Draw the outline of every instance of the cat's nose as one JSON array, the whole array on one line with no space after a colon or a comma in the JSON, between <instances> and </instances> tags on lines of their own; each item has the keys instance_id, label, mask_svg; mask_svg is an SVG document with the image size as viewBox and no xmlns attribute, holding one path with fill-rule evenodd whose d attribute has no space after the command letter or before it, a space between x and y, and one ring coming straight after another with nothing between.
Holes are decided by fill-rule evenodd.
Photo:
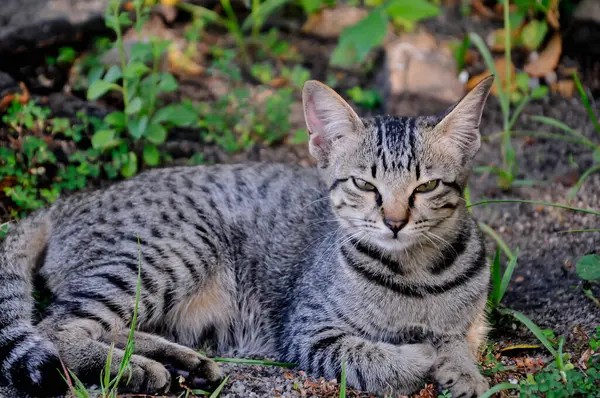
<instances>
[{"instance_id":1,"label":"cat's nose","mask_svg":"<svg viewBox=\"0 0 600 398\"><path fill-rule=\"evenodd\" d=\"M384 223L394 234L395 237L399 231L408 223L408 219L396 219L384 218Z\"/></svg>"}]
</instances>

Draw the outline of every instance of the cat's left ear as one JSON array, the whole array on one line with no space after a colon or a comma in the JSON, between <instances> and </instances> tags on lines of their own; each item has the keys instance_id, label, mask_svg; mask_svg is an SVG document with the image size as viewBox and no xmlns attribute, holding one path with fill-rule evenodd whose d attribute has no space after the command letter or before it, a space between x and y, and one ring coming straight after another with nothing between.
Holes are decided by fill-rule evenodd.
<instances>
[{"instance_id":1,"label":"cat's left ear","mask_svg":"<svg viewBox=\"0 0 600 398\"><path fill-rule=\"evenodd\" d=\"M306 82L303 89L303 103L305 119L309 133L309 151L322 166L328 166L329 158L333 149L356 138L362 123L359 117L353 110L335 91L324 84L317 81L312 80Z\"/></svg>"},{"instance_id":2,"label":"cat's left ear","mask_svg":"<svg viewBox=\"0 0 600 398\"><path fill-rule=\"evenodd\" d=\"M479 128L482 112L494 80L494 76L490 75L482 80L455 105L443 118L435 127L436 132L446 139L451 143L456 145L468 158L473 158L479 149L480 145L480 135Z\"/></svg>"}]
</instances>

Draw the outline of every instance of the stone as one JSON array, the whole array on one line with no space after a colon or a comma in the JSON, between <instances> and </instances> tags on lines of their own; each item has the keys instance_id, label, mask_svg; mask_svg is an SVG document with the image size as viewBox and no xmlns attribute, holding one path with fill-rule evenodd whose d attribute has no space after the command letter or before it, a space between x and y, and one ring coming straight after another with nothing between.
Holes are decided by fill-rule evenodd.
<instances>
[{"instance_id":1,"label":"stone","mask_svg":"<svg viewBox=\"0 0 600 398\"><path fill-rule=\"evenodd\" d=\"M425 31L412 33L404 34L386 44L385 49L386 58L383 78L378 79L383 88L384 98L387 98L386 105L386 112L407 115L415 113L421 114L425 111L419 111L418 101L430 112L441 111L451 104L459 100L464 95L464 88L459 79L456 63L449 49L444 46L433 36ZM411 102L401 104L406 101Z\"/></svg>"},{"instance_id":2,"label":"stone","mask_svg":"<svg viewBox=\"0 0 600 398\"><path fill-rule=\"evenodd\" d=\"M109 0L2 0L2 7L0 7L0 57L4 57L27 52L53 45L58 46L76 42L84 36L90 37L106 31L103 18Z\"/></svg>"}]
</instances>

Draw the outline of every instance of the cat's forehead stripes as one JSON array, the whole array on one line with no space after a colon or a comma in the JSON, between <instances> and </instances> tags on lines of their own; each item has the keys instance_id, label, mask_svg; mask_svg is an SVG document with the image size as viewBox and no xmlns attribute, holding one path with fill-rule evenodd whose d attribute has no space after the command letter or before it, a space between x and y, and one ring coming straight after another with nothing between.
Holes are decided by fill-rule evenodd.
<instances>
[{"instance_id":1,"label":"cat's forehead stripes","mask_svg":"<svg viewBox=\"0 0 600 398\"><path fill-rule=\"evenodd\" d=\"M418 179L420 176L420 169L416 153L417 147L421 144L417 138L417 119L412 117L377 116L374 120L375 127L377 131L377 157L384 171L393 170L410 170L413 166ZM372 165L372 174L375 179L376 176L376 166Z\"/></svg>"}]
</instances>

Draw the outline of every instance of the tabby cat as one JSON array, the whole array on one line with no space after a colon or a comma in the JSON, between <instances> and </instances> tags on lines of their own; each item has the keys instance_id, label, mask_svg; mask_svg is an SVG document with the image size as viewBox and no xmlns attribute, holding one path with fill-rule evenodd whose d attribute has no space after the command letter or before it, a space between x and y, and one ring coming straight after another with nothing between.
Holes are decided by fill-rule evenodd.
<instances>
[{"instance_id":1,"label":"tabby cat","mask_svg":"<svg viewBox=\"0 0 600 398\"><path fill-rule=\"evenodd\" d=\"M274 355L328 380L340 376L342 362L346 362L348 385L375 393L410 393L432 379L457 398L478 396L488 388L478 369L474 356L487 331L484 313L489 277L482 238L461 197L480 142L479 121L493 78L489 76L446 113L436 117L378 117L362 120L335 91L317 81L306 82L303 93L305 118L310 134L310 151L319 164L316 169L266 163L169 168L150 171L97 192L75 195L21 221L3 242L0 251L0 380L36 397L64 393L61 362L84 381L96 382L105 363L111 342L116 341L111 372L117 372L132 319L138 275L138 256L141 260L141 292L135 350L126 380L128 390L150 393L166 393L172 386L172 376L165 363L212 383L223 377L218 365L193 349L207 339L214 342L215 349L234 355ZM36 275L44 280L53 297L41 321L34 322L32 292Z\"/></svg>"}]
</instances>

